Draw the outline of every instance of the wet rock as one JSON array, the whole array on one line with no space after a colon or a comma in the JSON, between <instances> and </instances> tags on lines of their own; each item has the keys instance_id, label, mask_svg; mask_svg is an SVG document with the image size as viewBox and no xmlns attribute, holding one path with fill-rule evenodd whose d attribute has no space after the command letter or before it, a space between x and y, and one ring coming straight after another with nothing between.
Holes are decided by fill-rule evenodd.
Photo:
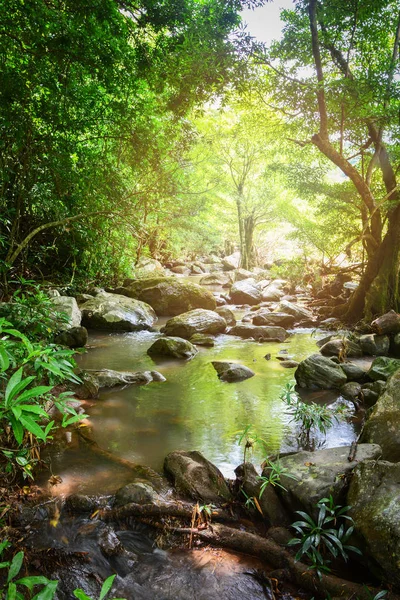
<instances>
[{"instance_id":1,"label":"wet rock","mask_svg":"<svg viewBox=\"0 0 400 600\"><path fill-rule=\"evenodd\" d=\"M58 344L66 346L70 348L83 348L87 344L88 340L88 332L86 328L81 326L77 326L63 331L56 336L54 342Z\"/></svg>"},{"instance_id":2,"label":"wet rock","mask_svg":"<svg viewBox=\"0 0 400 600\"><path fill-rule=\"evenodd\" d=\"M391 340L391 342L390 353L394 355L396 357L400 357L400 333L396 333Z\"/></svg>"},{"instance_id":3,"label":"wet rock","mask_svg":"<svg viewBox=\"0 0 400 600\"><path fill-rule=\"evenodd\" d=\"M171 478L178 492L189 496L195 500L217 504L232 499L227 485L221 472L198 451L184 452L186 451L176 451L169 453L165 459L164 466L165 471Z\"/></svg>"},{"instance_id":4,"label":"wet rock","mask_svg":"<svg viewBox=\"0 0 400 600\"><path fill-rule=\"evenodd\" d=\"M289 525L291 520L280 499L272 485L267 485L260 498L262 479L261 479L252 463L240 464L235 470L237 480L237 489L243 489L248 498L256 497L261 508L263 516L268 519L272 525ZM243 501L245 498L243 494L238 500Z\"/></svg>"},{"instance_id":5,"label":"wet rock","mask_svg":"<svg viewBox=\"0 0 400 600\"><path fill-rule=\"evenodd\" d=\"M140 279L151 278L155 276L162 276L165 274L165 270L158 260L147 257L141 257L135 266L133 271L133 275L134 279Z\"/></svg>"},{"instance_id":6,"label":"wet rock","mask_svg":"<svg viewBox=\"0 0 400 600\"><path fill-rule=\"evenodd\" d=\"M321 354L325 356L352 357L360 357L364 354L361 348L356 342L346 338L341 339L332 339L323 345L320 350Z\"/></svg>"},{"instance_id":7,"label":"wet rock","mask_svg":"<svg viewBox=\"0 0 400 600\"><path fill-rule=\"evenodd\" d=\"M190 273L190 269L186 266L182 265L178 265L178 266L171 267L171 271L174 273L184 275L189 275Z\"/></svg>"},{"instance_id":8,"label":"wet rock","mask_svg":"<svg viewBox=\"0 0 400 600\"><path fill-rule=\"evenodd\" d=\"M364 354L372 356L386 356L389 352L390 345L390 341L389 337L385 335L368 334L366 335L362 335L359 339L362 350Z\"/></svg>"},{"instance_id":9,"label":"wet rock","mask_svg":"<svg viewBox=\"0 0 400 600\"><path fill-rule=\"evenodd\" d=\"M122 372L108 369L102 369L104 370L91 371L91 375L96 377L100 388L109 388L121 385L126 385L130 384L139 385L146 385L154 381L165 381L165 378L161 374L155 371L130 372L126 371Z\"/></svg>"},{"instance_id":10,"label":"wet rock","mask_svg":"<svg viewBox=\"0 0 400 600\"><path fill-rule=\"evenodd\" d=\"M150 483L146 482L135 481L124 486L118 489L115 495L114 507L120 507L130 503L141 504L156 504L160 501L161 497L151 485Z\"/></svg>"},{"instance_id":11,"label":"wet rock","mask_svg":"<svg viewBox=\"0 0 400 600\"><path fill-rule=\"evenodd\" d=\"M99 499L95 496L90 496L82 494L72 494L66 498L64 507L66 511L71 513L76 514L92 513L99 505Z\"/></svg>"},{"instance_id":12,"label":"wet rock","mask_svg":"<svg viewBox=\"0 0 400 600\"><path fill-rule=\"evenodd\" d=\"M84 293L80 293L76 295L76 299L78 306L79 306L90 300L92 300L95 296L90 294Z\"/></svg>"},{"instance_id":13,"label":"wet rock","mask_svg":"<svg viewBox=\"0 0 400 600\"><path fill-rule=\"evenodd\" d=\"M278 493L284 503L290 511L301 509L309 513L316 514L317 510L315 506L320 499L331 495L336 503L341 503L341 497L347 485L347 477L352 471L356 465L365 460L372 460L380 457L381 449L377 444L359 444L355 461L349 462L348 457L351 446L345 446L320 450L313 452L300 452L279 458L281 466L297 479L293 479L281 474L281 484L286 490L279 489Z\"/></svg>"},{"instance_id":14,"label":"wet rock","mask_svg":"<svg viewBox=\"0 0 400 600\"><path fill-rule=\"evenodd\" d=\"M63 330L79 327L81 324L82 315L75 298L67 296L56 296L52 298L52 303L55 309L59 313L63 313L67 322L59 321L59 328Z\"/></svg>"},{"instance_id":15,"label":"wet rock","mask_svg":"<svg viewBox=\"0 0 400 600\"><path fill-rule=\"evenodd\" d=\"M367 389L362 389L362 397L363 403L365 407L370 408L375 405L379 397L379 394L370 389L366 388Z\"/></svg>"},{"instance_id":16,"label":"wet rock","mask_svg":"<svg viewBox=\"0 0 400 600\"><path fill-rule=\"evenodd\" d=\"M367 554L375 560L379 565L387 583L399 586L400 582L399 558L400 554L400 464L394 464L384 461L366 461L356 467L350 486L348 497L348 503L352 506L351 515L354 520L356 532L362 538Z\"/></svg>"},{"instance_id":17,"label":"wet rock","mask_svg":"<svg viewBox=\"0 0 400 600\"><path fill-rule=\"evenodd\" d=\"M230 291L230 295L233 303L238 304L242 304L255 305L259 303L262 299L262 295L260 291L251 280L242 280L244 281L239 281L233 284Z\"/></svg>"},{"instance_id":18,"label":"wet rock","mask_svg":"<svg viewBox=\"0 0 400 600\"><path fill-rule=\"evenodd\" d=\"M331 360L319 354L314 354L309 357L300 363L295 373L295 378L297 383L300 388L320 389L326 389L339 388L346 383L347 377L339 364L336 364Z\"/></svg>"},{"instance_id":19,"label":"wet rock","mask_svg":"<svg viewBox=\"0 0 400 600\"><path fill-rule=\"evenodd\" d=\"M112 557L122 553L123 551L123 547L119 539L114 531L111 527L106 527L98 534L98 543L101 550L104 555L108 557Z\"/></svg>"},{"instance_id":20,"label":"wet rock","mask_svg":"<svg viewBox=\"0 0 400 600\"><path fill-rule=\"evenodd\" d=\"M236 319L234 314L232 310L226 307L219 307L214 311L218 314L225 319L226 323L228 326L232 326L236 325Z\"/></svg>"},{"instance_id":21,"label":"wet rock","mask_svg":"<svg viewBox=\"0 0 400 600\"><path fill-rule=\"evenodd\" d=\"M359 398L360 398L362 389L360 384L356 382L349 382L345 384L340 388L340 394L346 399L353 401Z\"/></svg>"},{"instance_id":22,"label":"wet rock","mask_svg":"<svg viewBox=\"0 0 400 600\"><path fill-rule=\"evenodd\" d=\"M78 376L81 380L80 384L70 382L68 385L69 389L73 392L76 397L80 399L94 399L98 398L99 390L99 383L97 377L90 373L86 371L79 371Z\"/></svg>"},{"instance_id":23,"label":"wet rock","mask_svg":"<svg viewBox=\"0 0 400 600\"><path fill-rule=\"evenodd\" d=\"M81 306L82 314L82 324L88 328L99 329L103 329L115 331L135 331L149 329L153 326L156 320L156 316L151 306L142 302L116 294L111 294L102 292L94 298L88 301Z\"/></svg>"},{"instance_id":24,"label":"wet rock","mask_svg":"<svg viewBox=\"0 0 400 600\"><path fill-rule=\"evenodd\" d=\"M215 309L216 303L214 296L198 284L182 282L177 278L173 277L165 278L152 279L144 280L133 283L127 287L117 288L117 292L131 298L135 298L152 306L157 315L178 315L197 308L201 308L211 310Z\"/></svg>"},{"instance_id":25,"label":"wet rock","mask_svg":"<svg viewBox=\"0 0 400 600\"><path fill-rule=\"evenodd\" d=\"M190 339L195 333L214 334L224 333L226 328L226 322L217 312L201 309L197 309L185 313L168 320L165 326L160 330L166 335L180 337L186 339Z\"/></svg>"},{"instance_id":26,"label":"wet rock","mask_svg":"<svg viewBox=\"0 0 400 600\"><path fill-rule=\"evenodd\" d=\"M192 343L179 337L161 337L152 344L147 351L148 355L153 357L164 356L188 359L192 358L196 355L198 351Z\"/></svg>"},{"instance_id":27,"label":"wet rock","mask_svg":"<svg viewBox=\"0 0 400 600\"><path fill-rule=\"evenodd\" d=\"M296 321L300 321L306 319L312 319L312 314L310 311L299 305L291 302L285 301L281 301L276 308L274 312L278 312L292 315L295 317Z\"/></svg>"},{"instance_id":28,"label":"wet rock","mask_svg":"<svg viewBox=\"0 0 400 600\"><path fill-rule=\"evenodd\" d=\"M223 273L211 273L205 276L199 281L200 285L217 285L221 286L233 283L230 275Z\"/></svg>"},{"instance_id":29,"label":"wet rock","mask_svg":"<svg viewBox=\"0 0 400 600\"><path fill-rule=\"evenodd\" d=\"M367 374L370 379L375 381L378 380L387 380L389 376L396 372L396 371L400 369L400 361L399 359L384 357L382 356L377 358L373 361L369 370Z\"/></svg>"},{"instance_id":30,"label":"wet rock","mask_svg":"<svg viewBox=\"0 0 400 600\"><path fill-rule=\"evenodd\" d=\"M198 333L199 334L195 334L189 339L192 344L208 347L213 347L215 344L215 340L213 337Z\"/></svg>"},{"instance_id":31,"label":"wet rock","mask_svg":"<svg viewBox=\"0 0 400 600\"><path fill-rule=\"evenodd\" d=\"M364 443L379 443L382 448L382 459L394 462L400 462L400 370L397 370L388 380L384 392L379 398L372 411L365 425L360 438Z\"/></svg>"},{"instance_id":32,"label":"wet rock","mask_svg":"<svg viewBox=\"0 0 400 600\"><path fill-rule=\"evenodd\" d=\"M274 312L270 313L263 313L256 315L253 319L253 325L272 326L277 326L285 328L289 328L294 326L295 320L295 316L282 313L277 313Z\"/></svg>"},{"instance_id":33,"label":"wet rock","mask_svg":"<svg viewBox=\"0 0 400 600\"><path fill-rule=\"evenodd\" d=\"M281 362L280 360L280 365L285 368L295 368L300 364L296 361L294 360L282 360Z\"/></svg>"},{"instance_id":34,"label":"wet rock","mask_svg":"<svg viewBox=\"0 0 400 600\"><path fill-rule=\"evenodd\" d=\"M234 363L228 362L217 361L213 361L211 364L217 372L219 379L226 382L233 382L242 381L252 377L256 374L252 370L245 366Z\"/></svg>"},{"instance_id":35,"label":"wet rock","mask_svg":"<svg viewBox=\"0 0 400 600\"><path fill-rule=\"evenodd\" d=\"M347 377L348 381L352 381L361 382L365 381L366 377L366 370L362 369L359 365L349 362L345 362L340 364L341 367Z\"/></svg>"},{"instance_id":36,"label":"wet rock","mask_svg":"<svg viewBox=\"0 0 400 600\"><path fill-rule=\"evenodd\" d=\"M284 292L274 285L272 284L262 289L262 300L266 302L279 302L284 295Z\"/></svg>"},{"instance_id":37,"label":"wet rock","mask_svg":"<svg viewBox=\"0 0 400 600\"><path fill-rule=\"evenodd\" d=\"M286 330L281 327L258 326L249 324L239 324L229 329L228 334L238 336L245 339L253 338L256 340L276 341L283 342L288 336Z\"/></svg>"},{"instance_id":38,"label":"wet rock","mask_svg":"<svg viewBox=\"0 0 400 600\"><path fill-rule=\"evenodd\" d=\"M374 320L371 324L372 329L379 334L395 334L400 332L400 315L393 310L381 316Z\"/></svg>"}]
</instances>

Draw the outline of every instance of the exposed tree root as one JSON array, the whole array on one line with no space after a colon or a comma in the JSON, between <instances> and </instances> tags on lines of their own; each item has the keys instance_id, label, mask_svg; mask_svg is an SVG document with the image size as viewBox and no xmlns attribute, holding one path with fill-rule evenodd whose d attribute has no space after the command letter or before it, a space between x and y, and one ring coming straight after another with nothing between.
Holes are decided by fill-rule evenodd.
<instances>
[{"instance_id":1,"label":"exposed tree root","mask_svg":"<svg viewBox=\"0 0 400 600\"><path fill-rule=\"evenodd\" d=\"M353 582L331 575L322 574L320 580L304 563L296 562L293 556L286 550L270 539L263 538L257 535L218 524L212 524L206 529L194 529L188 528L174 529L178 533L187 534L191 533L207 543L217 546L227 548L254 556L267 562L277 568L284 570L285 578L300 587L314 594L318 594L325 598L328 594L332 597L339 597L346 599L371 600L380 590L372 587L368 588L362 584ZM400 600L400 596L389 592L386 600Z\"/></svg>"}]
</instances>

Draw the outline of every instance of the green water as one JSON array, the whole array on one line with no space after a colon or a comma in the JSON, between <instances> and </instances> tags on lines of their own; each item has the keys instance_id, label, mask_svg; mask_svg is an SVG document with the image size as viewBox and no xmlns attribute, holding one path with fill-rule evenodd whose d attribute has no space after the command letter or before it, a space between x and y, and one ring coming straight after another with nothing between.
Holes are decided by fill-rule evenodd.
<instances>
[{"instance_id":1,"label":"green water","mask_svg":"<svg viewBox=\"0 0 400 600\"><path fill-rule=\"evenodd\" d=\"M93 334L89 341L90 349L79 358L80 366L87 369L144 370L159 370L168 381L144 386L130 386L103 391L98 400L92 401L85 407L90 417L88 422L90 436L103 448L122 458L161 470L165 455L174 450L199 450L222 470L225 476L231 477L235 468L243 459L243 448L238 445L238 438L246 425L252 424L256 433L265 440L269 453L298 449L298 432L279 397L285 384L293 381L294 369L284 369L275 357L285 350L291 358L299 361L317 350L315 340L309 330L292 334L285 343L258 343L224 335L217 337L215 348L199 348L199 353L191 360L163 360L155 363L145 352L160 334L145 332L122 334ZM104 492L129 480L128 474L118 467L94 456L84 444L72 437L67 446L67 451L52 458L52 471L62 477L64 483L57 487L57 493L77 491ZM211 364L211 360L228 360L248 366L255 372L255 377L239 383L220 382ZM325 438L318 439L317 444L331 447L348 443L354 438L353 424L343 423L334 427ZM314 393L314 400L333 403L337 396L324 392ZM253 462L260 465L266 453L261 447L254 450ZM267 353L271 354L270 361L264 358Z\"/></svg>"}]
</instances>

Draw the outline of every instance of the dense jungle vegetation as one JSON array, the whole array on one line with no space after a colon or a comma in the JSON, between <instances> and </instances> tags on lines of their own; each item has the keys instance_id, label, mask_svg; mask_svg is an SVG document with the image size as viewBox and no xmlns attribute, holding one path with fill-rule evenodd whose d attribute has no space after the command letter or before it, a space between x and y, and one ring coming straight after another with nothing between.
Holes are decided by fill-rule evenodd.
<instances>
[{"instance_id":1,"label":"dense jungle vegetation","mask_svg":"<svg viewBox=\"0 0 400 600\"><path fill-rule=\"evenodd\" d=\"M399 164L399 6L397 0L295 1L292 10L283 10L283 38L267 47L253 39L241 25L240 10L263 3L217 0L120 2L116 0L50 1L3 0L0 11L0 98L1 260L3 295L7 295L7 282L18 277L42 281L111 283L129 274L140 255L163 259L204 254L240 246L243 267L277 258L289 259L300 273L310 264L345 264L361 276L361 284L344 310L349 320L399 307L400 204L397 179Z\"/></svg>"}]
</instances>

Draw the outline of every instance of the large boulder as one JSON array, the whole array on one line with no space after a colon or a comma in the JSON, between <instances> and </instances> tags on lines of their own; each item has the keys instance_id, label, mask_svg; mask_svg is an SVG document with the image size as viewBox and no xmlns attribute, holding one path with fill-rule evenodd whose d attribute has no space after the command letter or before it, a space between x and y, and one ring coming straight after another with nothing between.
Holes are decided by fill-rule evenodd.
<instances>
[{"instance_id":1,"label":"large boulder","mask_svg":"<svg viewBox=\"0 0 400 600\"><path fill-rule=\"evenodd\" d=\"M226 322L220 315L213 311L201 309L195 309L168 320L166 324L161 330L166 336L171 336L180 337L186 339L190 339L196 333L215 334L224 333L226 328Z\"/></svg>"},{"instance_id":2,"label":"large boulder","mask_svg":"<svg viewBox=\"0 0 400 600\"><path fill-rule=\"evenodd\" d=\"M283 342L288 336L287 331L281 327L267 326L259 326L248 324L239 324L229 329L228 334L238 336L247 339L252 338L263 341L276 341Z\"/></svg>"},{"instance_id":3,"label":"large boulder","mask_svg":"<svg viewBox=\"0 0 400 600\"><path fill-rule=\"evenodd\" d=\"M316 510L315 506L320 499L332 496L335 502L341 503L343 493L347 484L347 476L361 461L377 459L382 451L377 444L359 444L357 448L356 460L349 462L348 458L351 447L345 446L324 449L313 452L303 451L280 458L280 463L294 479L281 474L281 484L287 491L279 490L279 494L287 507L292 511L302 509L309 513L315 514ZM264 475L268 475L268 469L265 469Z\"/></svg>"},{"instance_id":4,"label":"large boulder","mask_svg":"<svg viewBox=\"0 0 400 600\"><path fill-rule=\"evenodd\" d=\"M313 354L300 363L295 373L295 377L297 384L300 388L319 389L326 389L339 388L346 383L347 379L346 375L339 364L334 363L331 359L325 357L318 354Z\"/></svg>"},{"instance_id":5,"label":"large boulder","mask_svg":"<svg viewBox=\"0 0 400 600\"><path fill-rule=\"evenodd\" d=\"M371 324L373 330L379 334L395 334L400 332L400 315L393 310L392 310L374 320Z\"/></svg>"},{"instance_id":6,"label":"large boulder","mask_svg":"<svg viewBox=\"0 0 400 600\"><path fill-rule=\"evenodd\" d=\"M142 279L151 278L155 276L162 276L165 274L165 270L159 261L151 258L145 257L141 257L138 262L135 266L132 274L135 279Z\"/></svg>"},{"instance_id":7,"label":"large boulder","mask_svg":"<svg viewBox=\"0 0 400 600\"><path fill-rule=\"evenodd\" d=\"M262 301L269 302L273 302L280 301L280 299L284 296L284 292L276 286L272 284L264 288L263 288L261 293L262 295Z\"/></svg>"},{"instance_id":8,"label":"large boulder","mask_svg":"<svg viewBox=\"0 0 400 600\"><path fill-rule=\"evenodd\" d=\"M384 392L379 398L372 411L364 427L361 437L362 442L375 443L379 443L382 448L382 459L394 462L400 462L400 370L397 370L388 380Z\"/></svg>"},{"instance_id":9,"label":"large boulder","mask_svg":"<svg viewBox=\"0 0 400 600\"><path fill-rule=\"evenodd\" d=\"M139 385L146 385L154 381L161 382L166 381L162 374L155 371L143 371L139 372L119 371L108 369L103 369L96 371L91 371L91 375L96 378L100 388L109 388L123 385L123 386L132 384Z\"/></svg>"},{"instance_id":10,"label":"large boulder","mask_svg":"<svg viewBox=\"0 0 400 600\"><path fill-rule=\"evenodd\" d=\"M201 308L213 311L216 307L216 302L214 296L207 290L196 284L192 283L181 282L176 277L143 280L133 283L127 287L119 288L115 291L131 298L135 298L152 306L158 316L178 315L193 309Z\"/></svg>"},{"instance_id":11,"label":"large boulder","mask_svg":"<svg viewBox=\"0 0 400 600\"><path fill-rule=\"evenodd\" d=\"M252 280L244 280L236 282L232 286L230 292L230 296L233 303L238 304L245 304L254 305L259 304L262 300L262 295L259 289L257 288Z\"/></svg>"},{"instance_id":12,"label":"large boulder","mask_svg":"<svg viewBox=\"0 0 400 600\"><path fill-rule=\"evenodd\" d=\"M63 313L63 319L59 321L59 329L66 330L75 327L79 327L81 324L82 315L75 298L68 296L54 296L51 300L55 308L58 313Z\"/></svg>"},{"instance_id":13,"label":"large boulder","mask_svg":"<svg viewBox=\"0 0 400 600\"><path fill-rule=\"evenodd\" d=\"M229 274L224 273L220 272L221 273L215 272L217 273L212 273L208 274L201 278L200 285L205 285L222 286L233 283Z\"/></svg>"},{"instance_id":14,"label":"large boulder","mask_svg":"<svg viewBox=\"0 0 400 600\"><path fill-rule=\"evenodd\" d=\"M234 252L234 253L230 255L225 257L222 259L222 263L224 271L229 271L233 270L238 269L240 262L240 252Z\"/></svg>"},{"instance_id":15,"label":"large boulder","mask_svg":"<svg viewBox=\"0 0 400 600\"><path fill-rule=\"evenodd\" d=\"M276 308L274 312L279 312L293 315L297 321L306 320L312 319L312 313L305 308L295 303L284 300L282 300Z\"/></svg>"},{"instance_id":16,"label":"large boulder","mask_svg":"<svg viewBox=\"0 0 400 600\"><path fill-rule=\"evenodd\" d=\"M234 274L234 279L236 282L252 278L253 274L249 271L245 269L239 268L241 269L237 269Z\"/></svg>"},{"instance_id":17,"label":"large boulder","mask_svg":"<svg viewBox=\"0 0 400 600\"><path fill-rule=\"evenodd\" d=\"M164 469L171 478L177 491L194 499L216 504L231 500L231 495L229 489L221 472L198 451L174 451L166 456L164 464Z\"/></svg>"},{"instance_id":18,"label":"large boulder","mask_svg":"<svg viewBox=\"0 0 400 600\"><path fill-rule=\"evenodd\" d=\"M70 348L83 348L87 344L88 340L88 332L86 328L82 326L78 326L67 329L61 331L55 338L55 343L66 346Z\"/></svg>"},{"instance_id":19,"label":"large boulder","mask_svg":"<svg viewBox=\"0 0 400 600\"><path fill-rule=\"evenodd\" d=\"M355 341L351 340L347 338L338 338L336 339L332 339L322 345L320 351L322 355L327 356L347 357L351 358L356 357L360 357L364 354L359 344Z\"/></svg>"},{"instance_id":20,"label":"large boulder","mask_svg":"<svg viewBox=\"0 0 400 600\"><path fill-rule=\"evenodd\" d=\"M82 316L82 324L86 327L94 329L103 329L117 331L137 331L151 328L157 319L153 308L146 303L116 294L110 294L105 292L101 292L92 299L86 302L81 306Z\"/></svg>"},{"instance_id":21,"label":"large boulder","mask_svg":"<svg viewBox=\"0 0 400 600\"><path fill-rule=\"evenodd\" d=\"M391 358L382 356L375 358L372 363L370 368L367 374L370 379L374 381L381 380L386 380L394 373L400 369L400 359Z\"/></svg>"},{"instance_id":22,"label":"large boulder","mask_svg":"<svg viewBox=\"0 0 400 600\"><path fill-rule=\"evenodd\" d=\"M384 461L365 461L356 467L350 485L347 501L352 508L350 513L354 521L356 533L362 538L362 545L366 553L376 561L384 575L385 582L400 587L400 571L399 567L400 547L400 463L394 464Z\"/></svg>"},{"instance_id":23,"label":"large boulder","mask_svg":"<svg viewBox=\"0 0 400 600\"><path fill-rule=\"evenodd\" d=\"M368 334L360 336L359 341L362 350L364 354L372 356L386 356L389 352L390 344L390 340L387 335Z\"/></svg>"},{"instance_id":24,"label":"large boulder","mask_svg":"<svg viewBox=\"0 0 400 600\"><path fill-rule=\"evenodd\" d=\"M347 377L347 381L363 382L366 378L366 370L354 363L350 362L345 362L340 364L341 369L343 370Z\"/></svg>"},{"instance_id":25,"label":"large boulder","mask_svg":"<svg viewBox=\"0 0 400 600\"><path fill-rule=\"evenodd\" d=\"M255 374L252 370L245 366L236 363L220 361L212 361L212 365L216 371L219 379L226 382L236 382L245 380L254 376Z\"/></svg>"},{"instance_id":26,"label":"large boulder","mask_svg":"<svg viewBox=\"0 0 400 600\"><path fill-rule=\"evenodd\" d=\"M295 321L295 316L283 313L277 313L275 312L267 313L263 312L253 317L253 325L272 326L277 326L285 328L294 326Z\"/></svg>"},{"instance_id":27,"label":"large boulder","mask_svg":"<svg viewBox=\"0 0 400 600\"><path fill-rule=\"evenodd\" d=\"M179 337L163 337L158 339L151 345L147 351L147 354L152 357L166 356L168 357L189 359L194 357L198 351L196 347L190 342Z\"/></svg>"},{"instance_id":28,"label":"large boulder","mask_svg":"<svg viewBox=\"0 0 400 600\"><path fill-rule=\"evenodd\" d=\"M223 307L217 307L215 311L219 315L224 318L228 326L236 325L236 319L234 314L232 310L227 307L221 306Z\"/></svg>"}]
</instances>

